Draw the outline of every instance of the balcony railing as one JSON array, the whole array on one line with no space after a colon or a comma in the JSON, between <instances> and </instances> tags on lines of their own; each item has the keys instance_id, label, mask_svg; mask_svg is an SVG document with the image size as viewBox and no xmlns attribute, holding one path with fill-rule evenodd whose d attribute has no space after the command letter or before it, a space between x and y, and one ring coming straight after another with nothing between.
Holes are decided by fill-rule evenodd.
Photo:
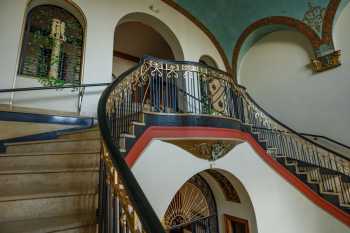
<instances>
[{"instance_id":1,"label":"balcony railing","mask_svg":"<svg viewBox=\"0 0 350 233\"><path fill-rule=\"evenodd\" d=\"M350 162L347 158L316 144L279 122L257 105L244 88L233 81L229 74L211 67L199 63L162 60L151 57L144 57L137 66L124 73L111 84L104 92L100 99L98 113L104 148L101 164L100 220L100 232L110 232L119 227L126 231L135 232L164 232L163 228L156 215L135 178L119 152L119 143L121 135L127 133L133 122L142 122L144 113L200 115L229 118L237 120L248 127L257 140L266 142L265 148L270 155L276 159L280 157L292 159L350 176ZM342 198L350 203L350 196L346 192Z\"/></svg>"}]
</instances>

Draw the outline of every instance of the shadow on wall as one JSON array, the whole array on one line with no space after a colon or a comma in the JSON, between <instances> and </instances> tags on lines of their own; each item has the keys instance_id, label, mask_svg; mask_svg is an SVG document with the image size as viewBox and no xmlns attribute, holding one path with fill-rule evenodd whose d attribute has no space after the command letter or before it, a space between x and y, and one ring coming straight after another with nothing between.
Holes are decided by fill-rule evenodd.
<instances>
[{"instance_id":1,"label":"shadow on wall","mask_svg":"<svg viewBox=\"0 0 350 233\"><path fill-rule=\"evenodd\" d=\"M115 29L114 38L113 65L113 74L117 76L134 66L144 55L149 55L164 59L179 60L183 60L184 58L183 52L179 42L175 35L168 26L153 16L143 13L132 13L123 17L118 23Z\"/></svg>"}]
</instances>

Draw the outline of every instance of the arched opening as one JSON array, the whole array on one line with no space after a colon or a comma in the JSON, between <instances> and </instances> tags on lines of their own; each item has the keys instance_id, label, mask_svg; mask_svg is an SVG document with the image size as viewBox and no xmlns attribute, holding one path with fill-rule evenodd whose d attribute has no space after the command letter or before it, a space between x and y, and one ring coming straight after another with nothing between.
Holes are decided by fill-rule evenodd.
<instances>
[{"instance_id":1,"label":"arched opening","mask_svg":"<svg viewBox=\"0 0 350 233\"><path fill-rule=\"evenodd\" d=\"M168 232L185 233L190 232L195 233L199 232L212 233L220 232L235 233L242 233L257 232L255 215L251 201L248 194L240 181L231 174L223 170L213 169L207 169L193 176L183 184L173 197L165 212L163 220L164 225Z\"/></svg>"},{"instance_id":2,"label":"arched opening","mask_svg":"<svg viewBox=\"0 0 350 233\"><path fill-rule=\"evenodd\" d=\"M18 74L25 77L35 77L39 82L45 86L58 86L66 84L80 84L82 71L84 41L85 19L80 10L66 1L31 1L27 8L26 13L25 29L23 35L22 46L18 70Z\"/></svg>"},{"instance_id":3,"label":"arched opening","mask_svg":"<svg viewBox=\"0 0 350 233\"><path fill-rule=\"evenodd\" d=\"M113 75L116 77L136 64L144 55L148 55L163 59L178 60L183 60L183 53L180 45L177 39L171 30L163 23L155 17L142 13L132 13L122 18L116 27L114 37L113 62Z\"/></svg>"},{"instance_id":4,"label":"arched opening","mask_svg":"<svg viewBox=\"0 0 350 233\"><path fill-rule=\"evenodd\" d=\"M273 16L258 20L248 26L241 34L239 38L235 43L232 59L232 65L234 72L234 77L237 81L240 75L240 66L244 56L249 49L259 40L268 34L278 31L284 30L293 31L297 31L303 34L307 38L314 49L318 48L322 43L322 41L314 30L302 21L293 18L282 16ZM312 52L310 57L314 57Z\"/></svg>"},{"instance_id":5,"label":"arched opening","mask_svg":"<svg viewBox=\"0 0 350 233\"><path fill-rule=\"evenodd\" d=\"M211 57L208 55L204 55L200 57L199 62L206 65L214 68L218 68L216 61Z\"/></svg>"},{"instance_id":6,"label":"arched opening","mask_svg":"<svg viewBox=\"0 0 350 233\"><path fill-rule=\"evenodd\" d=\"M168 232L173 233L180 233L190 232L194 233L199 232L203 232L218 233L217 209L215 199L211 189L205 179L198 173L188 180L178 191L173 198L166 211L164 218L164 224Z\"/></svg>"}]
</instances>

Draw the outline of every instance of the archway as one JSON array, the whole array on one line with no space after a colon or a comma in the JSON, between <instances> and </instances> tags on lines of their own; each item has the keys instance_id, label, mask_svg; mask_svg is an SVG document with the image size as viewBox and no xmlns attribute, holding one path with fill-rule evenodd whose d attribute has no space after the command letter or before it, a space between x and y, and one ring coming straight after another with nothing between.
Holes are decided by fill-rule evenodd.
<instances>
[{"instance_id":1,"label":"archway","mask_svg":"<svg viewBox=\"0 0 350 233\"><path fill-rule=\"evenodd\" d=\"M166 211L164 218L164 224L168 232L173 233L180 233L193 232L191 233L203 232L218 233L217 207L214 196L210 187L204 178L199 173L188 180L178 191L173 198Z\"/></svg>"},{"instance_id":2,"label":"archway","mask_svg":"<svg viewBox=\"0 0 350 233\"><path fill-rule=\"evenodd\" d=\"M116 78L123 72L135 65L144 55L148 55L163 59L178 60L183 60L183 54L182 49L174 33L162 22L153 16L142 13L132 13L125 16L121 19L116 27L114 37L113 62L113 74Z\"/></svg>"},{"instance_id":3,"label":"archway","mask_svg":"<svg viewBox=\"0 0 350 233\"><path fill-rule=\"evenodd\" d=\"M240 233L257 232L256 220L254 210L249 195L240 181L229 172L219 169L207 169L198 173L193 176L182 185L173 197L165 212L163 220L164 225L168 232L173 233L186 233L190 232L195 233L214 233L219 232Z\"/></svg>"}]
</instances>

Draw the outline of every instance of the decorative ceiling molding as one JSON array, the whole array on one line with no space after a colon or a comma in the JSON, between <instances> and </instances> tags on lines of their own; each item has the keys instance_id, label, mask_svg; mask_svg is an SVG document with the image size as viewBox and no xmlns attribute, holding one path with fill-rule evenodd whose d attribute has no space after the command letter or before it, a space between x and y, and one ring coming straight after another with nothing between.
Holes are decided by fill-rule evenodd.
<instances>
[{"instance_id":1,"label":"decorative ceiling molding","mask_svg":"<svg viewBox=\"0 0 350 233\"><path fill-rule=\"evenodd\" d=\"M323 43L327 43L332 42L333 44L333 36L332 38L333 31L334 21L336 13L340 5L341 0L330 0L330 1L327 7L323 21L322 40Z\"/></svg>"},{"instance_id":2,"label":"decorative ceiling molding","mask_svg":"<svg viewBox=\"0 0 350 233\"><path fill-rule=\"evenodd\" d=\"M310 2L308 3L309 7L309 10L305 12L304 16L302 21L308 25L315 31L320 35L321 35L322 31L322 27L323 21L325 14L326 8L321 7L323 6L318 6L314 5Z\"/></svg>"},{"instance_id":3,"label":"decorative ceiling molding","mask_svg":"<svg viewBox=\"0 0 350 233\"><path fill-rule=\"evenodd\" d=\"M230 151L238 144L242 143L242 141L234 140L229 140L207 139L177 139L175 140L162 140L166 142L170 143L179 147L199 158L207 160L212 161L216 160L226 155Z\"/></svg>"},{"instance_id":4,"label":"decorative ceiling molding","mask_svg":"<svg viewBox=\"0 0 350 233\"><path fill-rule=\"evenodd\" d=\"M219 172L215 170L206 170L205 172L208 174L217 182L225 196L226 200L229 201L239 203L241 203L241 201L237 192L229 180L223 175Z\"/></svg>"},{"instance_id":5,"label":"decorative ceiling molding","mask_svg":"<svg viewBox=\"0 0 350 233\"><path fill-rule=\"evenodd\" d=\"M199 29L205 33L214 45L219 53L223 62L225 66L226 72L232 74L232 68L223 48L222 47L216 38L213 33L211 33L205 25L198 20L189 12L182 7L174 1L172 0L160 0L171 7L183 15L196 25Z\"/></svg>"}]
</instances>

